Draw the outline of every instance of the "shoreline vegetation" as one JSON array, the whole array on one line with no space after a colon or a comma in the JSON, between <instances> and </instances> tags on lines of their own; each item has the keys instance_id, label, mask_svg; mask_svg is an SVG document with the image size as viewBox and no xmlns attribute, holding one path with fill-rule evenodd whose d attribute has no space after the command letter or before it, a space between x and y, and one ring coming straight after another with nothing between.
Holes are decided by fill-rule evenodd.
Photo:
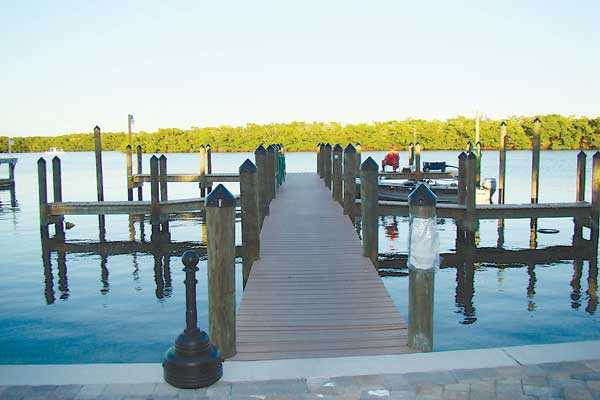
<instances>
[{"instance_id":1,"label":"shoreline vegetation","mask_svg":"<svg viewBox=\"0 0 600 400\"><path fill-rule=\"evenodd\" d=\"M211 144L212 150L218 152L254 151L260 143L282 143L287 151L314 151L317 143L324 142L345 144L350 143L360 143L362 150L386 150L395 145L405 147L416 139L426 150L454 150L465 149L469 141L475 139L475 119L460 116L443 121L414 119L368 123L342 124L334 122L299 122L264 124L249 124L237 127L226 126L183 129L171 128L161 128L154 132L137 132L133 134L133 146L141 145L144 152L196 152L202 144ZM600 117L594 118L566 116L550 114L538 117L541 121L541 148L554 150L571 149L600 149ZM18 153L46 151L52 147L60 148L66 151L94 151L93 132L47 136L13 137L12 151ZM511 117L507 119L507 149L530 149L534 117ZM480 123L480 134L482 149L497 149L499 145L500 123L504 120L482 119ZM102 148L109 151L124 151L128 141L127 132L102 132ZM8 137L0 135L0 153L8 153Z\"/></svg>"}]
</instances>

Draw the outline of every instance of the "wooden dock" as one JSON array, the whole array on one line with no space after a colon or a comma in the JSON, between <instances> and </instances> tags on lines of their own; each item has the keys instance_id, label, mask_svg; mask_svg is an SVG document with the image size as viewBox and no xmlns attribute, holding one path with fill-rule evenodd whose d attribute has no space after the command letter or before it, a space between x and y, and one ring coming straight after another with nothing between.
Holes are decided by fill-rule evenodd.
<instances>
[{"instance_id":1,"label":"wooden dock","mask_svg":"<svg viewBox=\"0 0 600 400\"><path fill-rule=\"evenodd\" d=\"M231 360L256 360L394 354L411 352L407 344L407 328L370 260L364 256L360 240L353 225L316 173L288 174L286 182L279 190L270 207L270 214L264 221L260 238L261 248L260 259L254 262L236 319L237 353Z\"/></svg>"}]
</instances>

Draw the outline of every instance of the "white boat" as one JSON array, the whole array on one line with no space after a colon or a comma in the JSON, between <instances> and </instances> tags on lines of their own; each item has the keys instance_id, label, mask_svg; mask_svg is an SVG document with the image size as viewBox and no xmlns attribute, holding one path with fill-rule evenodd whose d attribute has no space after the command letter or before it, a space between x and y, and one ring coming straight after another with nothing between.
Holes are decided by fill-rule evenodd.
<instances>
[{"instance_id":1,"label":"white boat","mask_svg":"<svg viewBox=\"0 0 600 400\"><path fill-rule=\"evenodd\" d=\"M52 147L49 150L44 153L47 156L54 156L65 153L64 152L64 150L62 148Z\"/></svg>"}]
</instances>

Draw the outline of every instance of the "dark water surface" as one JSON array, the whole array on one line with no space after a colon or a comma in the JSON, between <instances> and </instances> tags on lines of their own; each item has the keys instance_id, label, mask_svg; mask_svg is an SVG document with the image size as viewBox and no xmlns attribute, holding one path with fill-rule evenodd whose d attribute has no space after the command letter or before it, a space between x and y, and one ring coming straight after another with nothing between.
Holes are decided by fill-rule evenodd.
<instances>
[{"instance_id":1,"label":"dark water surface","mask_svg":"<svg viewBox=\"0 0 600 400\"><path fill-rule=\"evenodd\" d=\"M66 216L76 226L67 232L67 243L82 245L78 252L51 251L49 260L44 261L39 232L36 161L40 154L20 154L16 170L18 209L10 208L9 192L0 193L0 363L158 362L184 325L184 276L178 254L189 247L201 248L203 227L192 214L170 223L172 241L178 245L161 249L149 245L151 228L148 221L131 221L125 216L106 216L106 244L99 245L98 219L94 216ZM589 260L572 261L577 255L567 252L558 259L530 265L515 263L476 263L471 266L459 262L437 272L435 286L435 350L444 350L569 341L600 338L600 323L597 310L597 265ZM540 202L574 201L575 196L575 152L546 152L541 157ZM61 156L63 164L63 200L68 201L95 201L95 178L93 153L66 153ZM529 202L530 152L509 152L507 159L507 202ZM105 199L126 200L125 159L121 153L105 152L104 157ZM406 253L407 218L383 217L380 226L380 253L393 254ZM571 244L573 225L570 219L539 219L539 228L559 228L559 234L537 234L537 248ZM530 248L529 220L506 220L502 248L512 250ZM393 269L383 279L401 314L407 316L407 280L402 271ZM213 171L233 173L250 153L213 154ZM315 171L315 155L310 153L288 153L287 159L288 172ZM168 154L169 172L195 172L198 167L197 155ZM455 251L455 224L451 219L439 220L441 253L450 253ZM206 262L201 260L198 289L199 324L207 327ZM478 243L479 247L496 247L498 243L497 221L481 221ZM197 196L199 191L195 184L169 184L169 197L173 199ZM481 177L497 177L497 152L484 152ZM425 152L422 161L445 160L455 165L457 152ZM239 264L236 279L238 303L241 296L241 264ZM363 153L363 159L373 154L379 162L383 153ZM239 192L237 184L226 184L233 193ZM588 176L591 177L591 151L588 155ZM148 172L149 164L147 154L144 159L144 172ZM240 244L240 226L237 222L236 241ZM145 199L149 198L149 185L145 185ZM587 199L591 196L588 178ZM402 154L401 165L407 156Z\"/></svg>"}]
</instances>

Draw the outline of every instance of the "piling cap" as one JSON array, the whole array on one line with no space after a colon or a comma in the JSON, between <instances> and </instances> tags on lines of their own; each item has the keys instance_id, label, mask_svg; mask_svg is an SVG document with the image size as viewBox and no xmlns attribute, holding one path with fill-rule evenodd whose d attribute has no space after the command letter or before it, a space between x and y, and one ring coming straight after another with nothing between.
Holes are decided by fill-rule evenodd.
<instances>
[{"instance_id":1,"label":"piling cap","mask_svg":"<svg viewBox=\"0 0 600 400\"><path fill-rule=\"evenodd\" d=\"M416 188L412 190L408 197L408 202L409 206L431 206L435 207L437 201L437 197L430 189L427 184L423 183L419 183Z\"/></svg>"},{"instance_id":2,"label":"piling cap","mask_svg":"<svg viewBox=\"0 0 600 400\"><path fill-rule=\"evenodd\" d=\"M274 153L276 150L274 146L275 145L269 145L267 148L267 152L272 153Z\"/></svg>"},{"instance_id":3,"label":"piling cap","mask_svg":"<svg viewBox=\"0 0 600 400\"><path fill-rule=\"evenodd\" d=\"M45 165L46 163L45 159L42 157L40 157L37 162L39 166L40 165L43 164Z\"/></svg>"},{"instance_id":4,"label":"piling cap","mask_svg":"<svg viewBox=\"0 0 600 400\"><path fill-rule=\"evenodd\" d=\"M342 146L340 144L336 144L333 149L334 152L339 152L340 154L343 150Z\"/></svg>"},{"instance_id":5,"label":"piling cap","mask_svg":"<svg viewBox=\"0 0 600 400\"><path fill-rule=\"evenodd\" d=\"M159 158L162 162L162 160L166 161L167 159L165 155L163 153Z\"/></svg>"},{"instance_id":6,"label":"piling cap","mask_svg":"<svg viewBox=\"0 0 600 400\"><path fill-rule=\"evenodd\" d=\"M206 197L205 204L206 207L235 207L236 203L235 197L221 184L220 184Z\"/></svg>"},{"instance_id":7,"label":"piling cap","mask_svg":"<svg viewBox=\"0 0 600 400\"><path fill-rule=\"evenodd\" d=\"M330 143L326 143L325 146L325 148L331 149L331 144Z\"/></svg>"},{"instance_id":8,"label":"piling cap","mask_svg":"<svg viewBox=\"0 0 600 400\"><path fill-rule=\"evenodd\" d=\"M191 250L186 250L182 256L182 262L186 267L191 268L196 266L199 262L199 257L197 253L195 251Z\"/></svg>"},{"instance_id":9,"label":"piling cap","mask_svg":"<svg viewBox=\"0 0 600 400\"><path fill-rule=\"evenodd\" d=\"M461 152L458 157L461 160L466 160L467 156L468 155L464 152Z\"/></svg>"},{"instance_id":10,"label":"piling cap","mask_svg":"<svg viewBox=\"0 0 600 400\"><path fill-rule=\"evenodd\" d=\"M476 158L476 156L474 152L470 151L469 151L467 155L467 158L470 160L475 160Z\"/></svg>"},{"instance_id":11,"label":"piling cap","mask_svg":"<svg viewBox=\"0 0 600 400\"><path fill-rule=\"evenodd\" d=\"M258 146L255 151L255 154L262 154L266 153L266 149L265 148L262 144Z\"/></svg>"},{"instance_id":12,"label":"piling cap","mask_svg":"<svg viewBox=\"0 0 600 400\"><path fill-rule=\"evenodd\" d=\"M100 132L100 128L97 124L94 128L94 130L95 134L96 132Z\"/></svg>"},{"instance_id":13,"label":"piling cap","mask_svg":"<svg viewBox=\"0 0 600 400\"><path fill-rule=\"evenodd\" d=\"M158 161L158 157L157 159L156 155L152 155L150 159L151 162L155 162Z\"/></svg>"},{"instance_id":14,"label":"piling cap","mask_svg":"<svg viewBox=\"0 0 600 400\"><path fill-rule=\"evenodd\" d=\"M507 124L506 120L503 120L500 125L502 127L506 127L507 125Z\"/></svg>"},{"instance_id":15,"label":"piling cap","mask_svg":"<svg viewBox=\"0 0 600 400\"><path fill-rule=\"evenodd\" d=\"M243 164L239 167L239 173L241 174L246 172L249 173L254 173L258 170L257 169L255 165L250 159L246 159Z\"/></svg>"},{"instance_id":16,"label":"piling cap","mask_svg":"<svg viewBox=\"0 0 600 400\"><path fill-rule=\"evenodd\" d=\"M373 157L368 157L361 165L361 171L378 171L378 164L371 158Z\"/></svg>"},{"instance_id":17,"label":"piling cap","mask_svg":"<svg viewBox=\"0 0 600 400\"><path fill-rule=\"evenodd\" d=\"M60 163L60 158L58 156L54 156L52 159L52 162L55 163Z\"/></svg>"},{"instance_id":18,"label":"piling cap","mask_svg":"<svg viewBox=\"0 0 600 400\"><path fill-rule=\"evenodd\" d=\"M356 153L356 148L351 144L349 144L345 147L344 152L347 153Z\"/></svg>"}]
</instances>

